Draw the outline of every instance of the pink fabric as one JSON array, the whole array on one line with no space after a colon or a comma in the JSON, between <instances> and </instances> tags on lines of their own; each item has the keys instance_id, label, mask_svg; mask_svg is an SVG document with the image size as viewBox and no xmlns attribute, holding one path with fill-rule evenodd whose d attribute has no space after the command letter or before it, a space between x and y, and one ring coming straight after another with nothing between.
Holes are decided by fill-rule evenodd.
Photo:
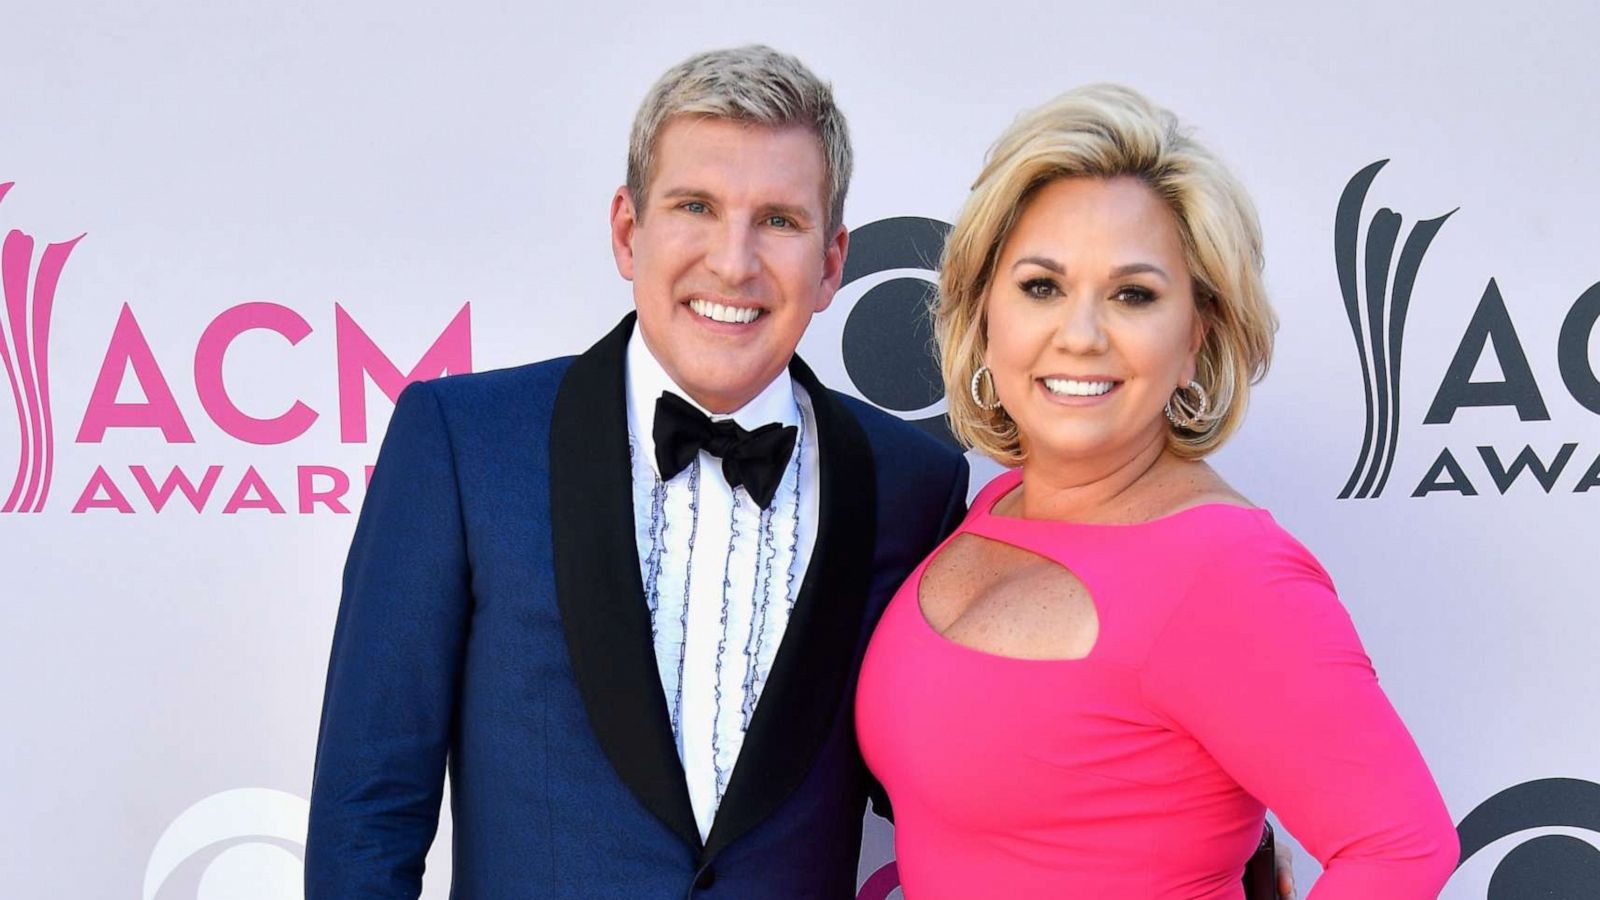
<instances>
[{"instance_id":1,"label":"pink fabric","mask_svg":"<svg viewBox=\"0 0 1600 900\"><path fill-rule=\"evenodd\" d=\"M1022 548L1060 563L1082 581L1094 598L1100 633L1087 657L1077 660L1021 660L989 654L951 642L927 625L917 599L925 560L892 600L867 650L857 700L857 727L865 760L890 794L895 816L898 865L907 900L992 897L1241 898L1241 870L1260 838L1265 804L1326 868L1307 900L1435 898L1456 864L1458 841L1447 810L1418 750L1389 703L1327 575L1312 556L1262 510L1208 504L1138 525L1084 525L993 516L990 507L1021 480L1011 471L987 485L959 530Z\"/></svg>"}]
</instances>

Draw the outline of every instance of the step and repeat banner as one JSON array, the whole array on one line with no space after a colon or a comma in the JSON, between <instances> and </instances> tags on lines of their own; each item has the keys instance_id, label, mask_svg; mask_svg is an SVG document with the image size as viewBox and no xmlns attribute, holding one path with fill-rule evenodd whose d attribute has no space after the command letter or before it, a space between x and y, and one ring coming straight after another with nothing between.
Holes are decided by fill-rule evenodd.
<instances>
[{"instance_id":1,"label":"step and repeat banner","mask_svg":"<svg viewBox=\"0 0 1600 900\"><path fill-rule=\"evenodd\" d=\"M1226 477L1298 535L1331 571L1392 697L1432 766L1461 832L1463 861L1443 896L1465 900L1593 897L1600 889L1600 609L1594 563L1600 544L1600 122L1593 4L1354 3L1307 10L1254 1L1229 8L932 2L875 6L821 0L784 13L711 3L654 7L283 3L12 4L0 16L0 353L9 390L0 390L0 797L0 896L161 900L298 900L314 741L343 558L394 398L406 382L581 351L630 307L610 255L605 213L623 173L629 119L647 87L666 66L699 49L760 40L797 54L832 83L853 127L858 165L846 217L854 232L846 286L800 347L824 380L942 435L943 401L922 312L941 241L990 142L1019 110L1084 81L1125 81L1176 111L1231 163L1257 199L1267 236L1269 285L1282 321L1275 363L1240 435L1215 460ZM861 870L863 898L897 897L889 826L870 818ZM448 895L448 818L429 864L425 897ZM1295 862L1303 893L1318 868L1302 851ZM977 459L974 488L997 469Z\"/></svg>"}]
</instances>

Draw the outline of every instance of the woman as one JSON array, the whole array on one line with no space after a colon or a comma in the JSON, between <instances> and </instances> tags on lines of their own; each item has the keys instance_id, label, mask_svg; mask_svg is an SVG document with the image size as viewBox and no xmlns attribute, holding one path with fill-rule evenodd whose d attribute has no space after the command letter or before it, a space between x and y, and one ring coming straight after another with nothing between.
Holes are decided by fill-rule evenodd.
<instances>
[{"instance_id":1,"label":"woman","mask_svg":"<svg viewBox=\"0 0 1600 900\"><path fill-rule=\"evenodd\" d=\"M953 426L963 441L1016 468L980 492L965 523L911 577L887 609L863 664L856 717L864 758L891 795L901 878L907 898L1241 898L1240 869L1257 845L1267 805L1326 867L1309 900L1434 898L1456 864L1456 832L1423 760L1385 696L1328 576L1306 550L1202 461L1240 426L1249 385L1267 369L1275 321L1261 284L1261 241L1255 211L1237 181L1168 114L1126 87L1094 86L1073 91L1023 116L998 140L946 244L935 322Z\"/></svg>"}]
</instances>

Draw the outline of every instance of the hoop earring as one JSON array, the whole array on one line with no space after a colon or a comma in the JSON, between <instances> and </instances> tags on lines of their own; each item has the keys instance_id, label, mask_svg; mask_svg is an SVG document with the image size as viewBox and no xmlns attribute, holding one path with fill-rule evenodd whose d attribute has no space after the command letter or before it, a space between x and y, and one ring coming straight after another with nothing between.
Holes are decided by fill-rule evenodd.
<instances>
[{"instance_id":1,"label":"hoop earring","mask_svg":"<svg viewBox=\"0 0 1600 900\"><path fill-rule=\"evenodd\" d=\"M973 401L979 408L989 412L998 409L1002 406L993 387L992 373L987 365L981 365L974 373L970 383L970 390ZM986 404L981 397L980 388L980 380L985 373L990 373L990 391L996 394L996 400L991 404Z\"/></svg>"},{"instance_id":2,"label":"hoop earring","mask_svg":"<svg viewBox=\"0 0 1600 900\"><path fill-rule=\"evenodd\" d=\"M1185 388L1175 389L1164 408L1166 417L1174 428L1192 431L1199 431L1209 410L1209 398L1203 387L1196 380L1190 380ZM1185 390L1196 395L1196 400L1191 402L1184 395Z\"/></svg>"}]
</instances>

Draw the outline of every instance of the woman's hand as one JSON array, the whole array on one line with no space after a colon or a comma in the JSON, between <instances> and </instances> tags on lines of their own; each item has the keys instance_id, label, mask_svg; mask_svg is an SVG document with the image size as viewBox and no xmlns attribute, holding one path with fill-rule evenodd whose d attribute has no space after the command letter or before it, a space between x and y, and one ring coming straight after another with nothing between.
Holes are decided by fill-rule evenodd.
<instances>
[{"instance_id":1,"label":"woman's hand","mask_svg":"<svg viewBox=\"0 0 1600 900\"><path fill-rule=\"evenodd\" d=\"M1285 842L1277 842L1275 846L1275 860L1278 883L1278 893L1280 900L1297 900L1293 874L1293 854Z\"/></svg>"}]
</instances>

